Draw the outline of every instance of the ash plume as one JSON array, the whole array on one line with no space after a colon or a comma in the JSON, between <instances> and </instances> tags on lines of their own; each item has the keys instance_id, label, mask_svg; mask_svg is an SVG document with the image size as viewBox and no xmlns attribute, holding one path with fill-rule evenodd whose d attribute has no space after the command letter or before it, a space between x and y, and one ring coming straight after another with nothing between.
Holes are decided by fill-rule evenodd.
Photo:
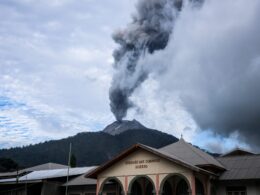
<instances>
[{"instance_id":1,"label":"ash plume","mask_svg":"<svg viewBox=\"0 0 260 195\"><path fill-rule=\"evenodd\" d=\"M119 122L126 116L128 108L132 107L134 105L129 99L134 91L147 77L149 73L146 69L145 71L142 66L138 64L139 59L147 54L152 54L157 50L161 50L166 47L171 33L172 33L173 25L178 13L181 9L183 4L182 0L139 0L136 7L137 11L133 18L132 23L128 25L126 29L116 32L113 36L114 41L119 44L119 48L115 50L113 54L115 62L114 66L115 72L109 94L111 110Z\"/></svg>"}]
</instances>

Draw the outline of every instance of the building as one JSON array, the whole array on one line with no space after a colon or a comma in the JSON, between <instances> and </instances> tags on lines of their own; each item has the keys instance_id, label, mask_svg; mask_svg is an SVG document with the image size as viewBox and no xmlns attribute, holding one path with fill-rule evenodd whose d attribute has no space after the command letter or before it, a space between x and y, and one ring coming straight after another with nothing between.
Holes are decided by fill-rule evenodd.
<instances>
[{"instance_id":1,"label":"building","mask_svg":"<svg viewBox=\"0 0 260 195\"><path fill-rule=\"evenodd\" d=\"M137 144L120 154L116 157L87 174L85 177L96 179L96 195L115 195L123 194L140 195L196 195L260 195L260 156L243 150L235 150L220 157L215 158L181 139L177 142L159 149L152 148L141 144ZM75 195L86 195L83 193L75 193Z\"/></svg>"},{"instance_id":2,"label":"building","mask_svg":"<svg viewBox=\"0 0 260 195\"><path fill-rule=\"evenodd\" d=\"M96 195L96 179L85 178L85 174L83 174L79 176L73 179L72 179L68 182L64 184L63 185L64 188L67 187L69 195Z\"/></svg>"},{"instance_id":3,"label":"building","mask_svg":"<svg viewBox=\"0 0 260 195\"><path fill-rule=\"evenodd\" d=\"M239 149L236 149L219 157L214 157L202 150L188 143L182 138L177 142L159 149L140 144L135 145L99 167L92 167L74 168L70 169L69 180L67 183L67 168L40 170L35 170L25 174L20 175L18 184L16 178L10 178L0 179L0 195L9 195L13 194L14 190L20 195L64 195L67 188L69 195L171 195L260 195L260 155Z\"/></svg>"},{"instance_id":4,"label":"building","mask_svg":"<svg viewBox=\"0 0 260 195\"><path fill-rule=\"evenodd\" d=\"M62 186L67 180L67 175L69 180L70 180L78 176L88 172L97 167L84 167L70 168L69 171L67 166L52 163L45 164L29 168L19 171L19 174L14 177L10 178L14 174L10 172L10 176L5 173L5 179L0 179L0 195L59 195L63 195L66 189Z\"/></svg>"},{"instance_id":5,"label":"building","mask_svg":"<svg viewBox=\"0 0 260 195\"><path fill-rule=\"evenodd\" d=\"M219 194L225 194L225 191L237 191L239 195L260 195L260 155L255 155L239 149L230 152L216 159L224 165L226 169L219 177L216 183L216 188ZM236 195L236 193L231 193L231 192L226 195Z\"/></svg>"}]
</instances>

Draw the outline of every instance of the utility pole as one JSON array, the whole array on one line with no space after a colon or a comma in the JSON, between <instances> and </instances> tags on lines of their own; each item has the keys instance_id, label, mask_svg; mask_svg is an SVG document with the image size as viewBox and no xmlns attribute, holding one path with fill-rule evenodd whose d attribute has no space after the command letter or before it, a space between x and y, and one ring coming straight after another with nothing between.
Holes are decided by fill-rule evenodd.
<instances>
[{"instance_id":1,"label":"utility pole","mask_svg":"<svg viewBox=\"0 0 260 195\"><path fill-rule=\"evenodd\" d=\"M71 151L72 145L70 142L69 153L68 163L67 176L67 184L69 180L69 172L71 161L70 163L71 159ZM68 195L68 185L66 185L66 190L65 195Z\"/></svg>"}]
</instances>

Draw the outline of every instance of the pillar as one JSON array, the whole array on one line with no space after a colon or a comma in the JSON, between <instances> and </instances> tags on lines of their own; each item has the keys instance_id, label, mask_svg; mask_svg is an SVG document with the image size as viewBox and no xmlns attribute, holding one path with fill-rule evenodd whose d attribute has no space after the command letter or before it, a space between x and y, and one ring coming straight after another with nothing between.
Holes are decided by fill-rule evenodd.
<instances>
[{"instance_id":1,"label":"pillar","mask_svg":"<svg viewBox=\"0 0 260 195\"><path fill-rule=\"evenodd\" d=\"M128 176L125 176L124 179L124 186L125 190L124 188L125 194L126 195L128 194Z\"/></svg>"},{"instance_id":2,"label":"pillar","mask_svg":"<svg viewBox=\"0 0 260 195\"><path fill-rule=\"evenodd\" d=\"M160 191L160 187L159 178L159 174L156 174L156 190L155 188L156 192L156 195L159 195Z\"/></svg>"},{"instance_id":3,"label":"pillar","mask_svg":"<svg viewBox=\"0 0 260 195\"><path fill-rule=\"evenodd\" d=\"M96 195L99 195L99 179L97 177L96 190Z\"/></svg>"},{"instance_id":4,"label":"pillar","mask_svg":"<svg viewBox=\"0 0 260 195\"><path fill-rule=\"evenodd\" d=\"M191 180L191 189L192 193L190 194L195 195L196 195L196 182L194 173L192 173Z\"/></svg>"},{"instance_id":5,"label":"pillar","mask_svg":"<svg viewBox=\"0 0 260 195\"><path fill-rule=\"evenodd\" d=\"M210 178L207 178L206 181L206 195L210 195L211 191L211 187Z\"/></svg>"}]
</instances>

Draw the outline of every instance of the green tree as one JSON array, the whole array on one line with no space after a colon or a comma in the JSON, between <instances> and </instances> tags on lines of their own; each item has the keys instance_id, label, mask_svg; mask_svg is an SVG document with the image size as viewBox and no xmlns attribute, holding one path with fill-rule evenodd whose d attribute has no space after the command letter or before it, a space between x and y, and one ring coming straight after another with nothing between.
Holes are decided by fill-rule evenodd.
<instances>
[{"instance_id":1,"label":"green tree","mask_svg":"<svg viewBox=\"0 0 260 195\"><path fill-rule=\"evenodd\" d=\"M18 164L13 160L9 158L0 158L0 171L4 171L2 172L9 171L13 171L17 169L18 168Z\"/></svg>"},{"instance_id":2,"label":"green tree","mask_svg":"<svg viewBox=\"0 0 260 195\"><path fill-rule=\"evenodd\" d=\"M73 167L71 168L76 167L77 163L76 157L73 153L70 158L70 167Z\"/></svg>"}]
</instances>

